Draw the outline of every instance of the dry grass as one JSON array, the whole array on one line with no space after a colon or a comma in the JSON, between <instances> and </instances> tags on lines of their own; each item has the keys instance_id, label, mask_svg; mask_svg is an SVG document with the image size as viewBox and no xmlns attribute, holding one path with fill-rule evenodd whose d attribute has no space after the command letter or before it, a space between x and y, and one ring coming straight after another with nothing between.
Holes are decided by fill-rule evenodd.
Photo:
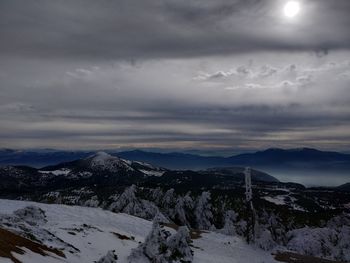
<instances>
[{"instance_id":1,"label":"dry grass","mask_svg":"<svg viewBox=\"0 0 350 263\"><path fill-rule=\"evenodd\" d=\"M290 263L340 263L340 262L329 260L318 258L310 256L302 255L290 252L278 252L275 256L275 258L277 261Z\"/></svg>"},{"instance_id":2,"label":"dry grass","mask_svg":"<svg viewBox=\"0 0 350 263\"><path fill-rule=\"evenodd\" d=\"M22 263L21 261L14 257L12 253L15 253L23 255L26 252L21 248L25 248L35 253L39 254L43 256L48 256L48 253L52 253L60 257L66 258L64 254L61 250L53 249L16 234L4 229L0 228L0 257L7 258L11 260L15 263Z\"/></svg>"}]
</instances>

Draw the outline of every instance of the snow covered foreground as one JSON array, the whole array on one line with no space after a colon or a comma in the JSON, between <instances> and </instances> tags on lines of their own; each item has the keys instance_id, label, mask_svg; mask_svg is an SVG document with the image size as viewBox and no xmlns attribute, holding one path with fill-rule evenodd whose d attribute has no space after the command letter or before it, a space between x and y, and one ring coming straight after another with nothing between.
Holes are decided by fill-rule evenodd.
<instances>
[{"instance_id":1,"label":"snow covered foreground","mask_svg":"<svg viewBox=\"0 0 350 263\"><path fill-rule=\"evenodd\" d=\"M22 263L51 263L62 262L83 263L96 262L113 249L118 257L117 262L127 262L127 258L130 254L132 249L138 247L140 241L142 243L152 228L152 222L122 213L114 213L97 208L60 205L53 205L24 201L0 200L0 227L13 231L21 232L20 229L30 229L39 240L49 247L63 249L66 259L48 252L49 256L43 256L24 248L25 254L12 253ZM213 262L220 263L265 263L276 262L269 253L252 247L246 244L240 237L224 235L212 232L202 233L199 238L193 240L192 249L194 253L194 263L201 263ZM33 218L27 218L26 214L15 212L28 206L35 206L43 210L46 216L44 220L34 218L38 222L32 222ZM5 223L12 219L16 215L16 223L11 225ZM0 263L13 262L6 258L0 257ZM174 229L166 228L173 233ZM46 237L47 233L51 234Z\"/></svg>"}]
</instances>

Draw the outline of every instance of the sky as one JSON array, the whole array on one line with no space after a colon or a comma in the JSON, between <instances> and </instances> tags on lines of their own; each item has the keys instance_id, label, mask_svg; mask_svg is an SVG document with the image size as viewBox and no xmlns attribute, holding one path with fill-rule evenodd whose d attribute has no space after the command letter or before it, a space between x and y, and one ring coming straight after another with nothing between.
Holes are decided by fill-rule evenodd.
<instances>
[{"instance_id":1,"label":"sky","mask_svg":"<svg viewBox=\"0 0 350 263\"><path fill-rule=\"evenodd\" d=\"M157 149L241 152L276 147L288 148L313 147L325 150L350 151L350 0L299 0L300 12L296 17L287 17L282 13L287 0L98 0L59 0L55 1L35 0L0 0L0 147L13 148L100 149Z\"/></svg>"}]
</instances>

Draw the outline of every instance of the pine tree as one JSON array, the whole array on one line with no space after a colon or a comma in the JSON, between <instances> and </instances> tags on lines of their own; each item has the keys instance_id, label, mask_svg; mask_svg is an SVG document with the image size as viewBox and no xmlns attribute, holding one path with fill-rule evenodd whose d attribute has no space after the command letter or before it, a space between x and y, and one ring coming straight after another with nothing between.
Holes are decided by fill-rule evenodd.
<instances>
[{"instance_id":1,"label":"pine tree","mask_svg":"<svg viewBox=\"0 0 350 263\"><path fill-rule=\"evenodd\" d=\"M159 218L160 217L156 216L153 222L152 228L150 232L146 238L144 243L143 243L137 248L132 250L131 254L128 258L128 262L131 263L140 262L165 263L168 250L167 245L167 239L170 233L161 228L159 222Z\"/></svg>"},{"instance_id":2,"label":"pine tree","mask_svg":"<svg viewBox=\"0 0 350 263\"><path fill-rule=\"evenodd\" d=\"M193 260L193 253L191 250L190 246L191 240L188 228L184 226L179 228L176 234L170 237L167 243L170 251L170 260L179 260L184 263L192 262Z\"/></svg>"},{"instance_id":3,"label":"pine tree","mask_svg":"<svg viewBox=\"0 0 350 263\"><path fill-rule=\"evenodd\" d=\"M170 190L166 191L162 199L161 204L161 208L171 217L175 216L174 215L174 208L176 203L176 199L174 191L174 189L168 189Z\"/></svg>"},{"instance_id":4,"label":"pine tree","mask_svg":"<svg viewBox=\"0 0 350 263\"><path fill-rule=\"evenodd\" d=\"M132 250L131 254L128 258L128 263L155 263L184 262L182 263L192 262L193 256L190 246L191 239L187 227L180 227L177 233L171 236L171 234L167 231L162 228L159 223L159 218L160 217L156 216L153 222L152 228L150 232L143 243L137 248Z\"/></svg>"},{"instance_id":5,"label":"pine tree","mask_svg":"<svg viewBox=\"0 0 350 263\"><path fill-rule=\"evenodd\" d=\"M224 214L224 227L219 231L222 233L228 235L232 235L236 234L236 229L235 225L234 225L237 218L237 214L232 210L227 210Z\"/></svg>"},{"instance_id":6,"label":"pine tree","mask_svg":"<svg viewBox=\"0 0 350 263\"><path fill-rule=\"evenodd\" d=\"M152 189L151 194L151 199L156 205L160 206L164 195L163 190L162 192L161 188L157 187L156 189Z\"/></svg>"},{"instance_id":7,"label":"pine tree","mask_svg":"<svg viewBox=\"0 0 350 263\"><path fill-rule=\"evenodd\" d=\"M177 200L174 211L174 220L182 225L186 225L188 224L186 216L186 214L184 206L184 200L181 196L177 198Z\"/></svg>"},{"instance_id":8,"label":"pine tree","mask_svg":"<svg viewBox=\"0 0 350 263\"><path fill-rule=\"evenodd\" d=\"M135 185L132 185L124 190L124 192L109 206L109 210L116 212L121 212L147 219L152 219L159 211L158 207L153 203L147 200L139 199L136 195L137 189Z\"/></svg>"},{"instance_id":9,"label":"pine tree","mask_svg":"<svg viewBox=\"0 0 350 263\"><path fill-rule=\"evenodd\" d=\"M198 197L195 210L196 225L198 229L210 229L212 225L213 215L211 211L212 206L210 202L211 198L210 192L202 192L201 196Z\"/></svg>"}]
</instances>

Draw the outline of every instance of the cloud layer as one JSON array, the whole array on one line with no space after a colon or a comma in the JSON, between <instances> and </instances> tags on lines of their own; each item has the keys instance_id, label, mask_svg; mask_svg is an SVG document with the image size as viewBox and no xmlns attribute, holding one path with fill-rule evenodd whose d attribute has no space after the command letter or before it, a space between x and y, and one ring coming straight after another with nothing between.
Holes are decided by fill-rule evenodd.
<instances>
[{"instance_id":1,"label":"cloud layer","mask_svg":"<svg viewBox=\"0 0 350 263\"><path fill-rule=\"evenodd\" d=\"M302 2L302 13L296 21L287 20L280 14L285 1L259 0L210 1L204 0L102 1L47 1L39 0L29 1L5 0L0 2L0 145L4 147L98 148L233 149L245 150L279 146L284 147L310 146L327 149L348 150L350 145L350 33L349 0L311 0Z\"/></svg>"},{"instance_id":2,"label":"cloud layer","mask_svg":"<svg viewBox=\"0 0 350 263\"><path fill-rule=\"evenodd\" d=\"M329 50L350 48L349 18L350 3L346 0L331 1L327 0L302 0L302 14L295 20L291 21L282 16L282 10L285 0L221 0L217 1L205 0L146 0L142 1L130 0L109 1L77 0L46 1L42 0L27 1L15 0L3 0L0 4L0 51L2 55L32 56L36 58L99 59L132 59L162 57L181 57L211 55L269 50L314 50L322 52Z\"/></svg>"}]
</instances>

